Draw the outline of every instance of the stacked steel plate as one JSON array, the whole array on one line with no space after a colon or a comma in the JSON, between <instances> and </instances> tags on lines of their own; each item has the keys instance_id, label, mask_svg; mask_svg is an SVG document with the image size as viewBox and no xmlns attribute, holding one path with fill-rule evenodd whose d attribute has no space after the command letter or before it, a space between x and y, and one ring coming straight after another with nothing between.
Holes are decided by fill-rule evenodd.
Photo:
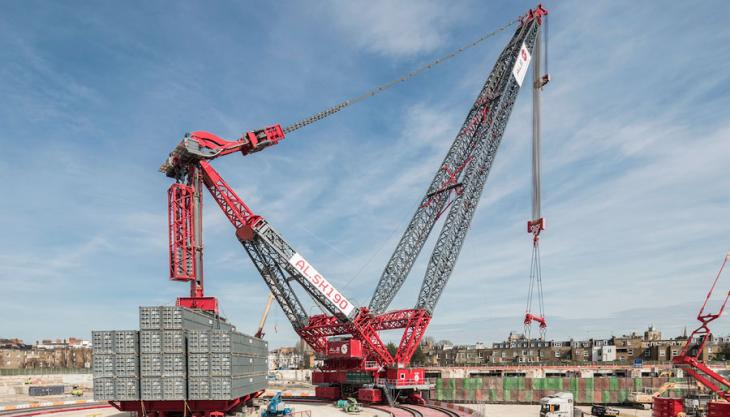
<instances>
[{"instance_id":1,"label":"stacked steel plate","mask_svg":"<svg viewBox=\"0 0 730 417\"><path fill-rule=\"evenodd\" d=\"M179 307L140 307L140 331L96 331L92 333L94 383L95 399L121 401L144 400L229 400L265 389L266 384L267 358L268 344L262 340L236 332L234 327L224 320L206 313Z\"/></svg>"},{"instance_id":2,"label":"stacked steel plate","mask_svg":"<svg viewBox=\"0 0 730 417\"><path fill-rule=\"evenodd\" d=\"M188 343L189 399L199 400L206 399L220 400L239 397L255 391L257 387L266 386L267 356L267 347L266 342L240 333L216 330L188 331Z\"/></svg>"},{"instance_id":3,"label":"stacked steel plate","mask_svg":"<svg viewBox=\"0 0 730 417\"><path fill-rule=\"evenodd\" d=\"M139 400L139 332L135 330L117 330L113 331L92 331L93 357L93 372L95 392L95 398L102 400Z\"/></svg>"}]
</instances>

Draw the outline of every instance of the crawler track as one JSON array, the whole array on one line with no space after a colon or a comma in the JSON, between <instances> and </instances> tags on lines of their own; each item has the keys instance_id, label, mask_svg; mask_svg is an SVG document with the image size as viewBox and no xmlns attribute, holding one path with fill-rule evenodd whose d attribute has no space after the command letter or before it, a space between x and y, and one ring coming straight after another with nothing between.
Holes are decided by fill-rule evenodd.
<instances>
[{"instance_id":1,"label":"crawler track","mask_svg":"<svg viewBox=\"0 0 730 417\"><path fill-rule=\"evenodd\" d=\"M413 417L424 417L424 414L420 411L416 409L411 406L406 406L398 405L400 406L396 406L396 408L403 410L407 412Z\"/></svg>"},{"instance_id":2,"label":"crawler track","mask_svg":"<svg viewBox=\"0 0 730 417\"><path fill-rule=\"evenodd\" d=\"M386 413L392 417L424 417L422 413L419 411L411 408L398 405L399 406L392 407L385 405L379 406L367 405L366 408L377 410Z\"/></svg>"},{"instance_id":3,"label":"crawler track","mask_svg":"<svg viewBox=\"0 0 730 417\"><path fill-rule=\"evenodd\" d=\"M384 406L374 406L368 405L367 408L369 408L388 413L391 417L464 417L456 411L442 407L431 405L409 405L398 405L394 407Z\"/></svg>"},{"instance_id":4,"label":"crawler track","mask_svg":"<svg viewBox=\"0 0 730 417\"><path fill-rule=\"evenodd\" d=\"M420 414L420 416L413 416L416 417L464 417L456 411L450 409L438 406L432 405L409 405L405 408L408 408Z\"/></svg>"}]
</instances>

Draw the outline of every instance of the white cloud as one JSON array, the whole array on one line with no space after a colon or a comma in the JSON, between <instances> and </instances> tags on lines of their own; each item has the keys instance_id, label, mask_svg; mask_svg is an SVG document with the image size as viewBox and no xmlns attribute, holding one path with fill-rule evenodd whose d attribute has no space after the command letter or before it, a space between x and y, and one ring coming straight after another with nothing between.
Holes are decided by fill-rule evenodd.
<instances>
[{"instance_id":1,"label":"white cloud","mask_svg":"<svg viewBox=\"0 0 730 417\"><path fill-rule=\"evenodd\" d=\"M407 56L431 52L445 45L449 39L447 34L452 25L464 19L464 10L443 2L433 1L398 1L376 0L365 2L330 2L331 10L334 20L341 30L360 47L376 53L391 56Z\"/></svg>"},{"instance_id":2,"label":"white cloud","mask_svg":"<svg viewBox=\"0 0 730 417\"><path fill-rule=\"evenodd\" d=\"M493 10L460 8L436 2L329 3L315 15L285 8L268 14L282 20L262 27L227 25L212 21L166 43L164 33L176 33L190 11L177 15L173 26L161 19L154 31L119 29L99 34L99 39L124 47L93 72L111 71L108 62L129 64L123 71L125 85L148 87L126 93L109 82L72 85L75 78L52 78L58 60L33 42L35 34L18 32L28 42L3 49L38 66L24 83L0 85L23 106L7 106L1 114L15 123L5 135L13 138L0 161L1 172L18 176L6 184L9 198L0 200L2 276L18 282L17 294L33 291L33 302L63 319L64 326L19 325L9 330L21 335L133 325L136 304L170 303L187 288L166 281L165 180L154 170L185 129L208 129L224 136L250 129L252 121L295 118L358 91L396 57L404 61L459 45L481 31ZM553 80L544 93L544 210L549 222L543 241L543 264L548 318L554 338L641 330L651 321L671 335L689 323L727 245L727 138L726 62L717 60L717 75L699 66L714 50L706 45L709 33L726 40L730 31L684 9L666 11L687 19L656 19L653 8L558 3L551 11L551 68ZM235 156L215 161L215 166L257 214L261 214L348 296L366 305L387 259L450 144L503 43L491 42L416 80L289 136L280 145L242 160ZM520 327L526 292L530 239L524 229L529 210L529 93L522 92L454 274L442 298L429 334L462 342L495 340ZM267 291L216 205L208 198L204 209L207 294L220 295L225 312L242 330L255 327ZM428 245L393 307L413 305L429 250ZM278 307L270 319L272 345L293 343L293 333ZM333 21L343 38L325 42L332 34L321 20ZM16 296L9 307L19 310L29 303ZM145 45L142 60L129 53L138 44ZM72 288L45 278L54 272ZM104 15L92 21L97 29L106 28ZM89 129L76 129L80 113ZM373 54L360 56L352 44Z\"/></svg>"}]
</instances>

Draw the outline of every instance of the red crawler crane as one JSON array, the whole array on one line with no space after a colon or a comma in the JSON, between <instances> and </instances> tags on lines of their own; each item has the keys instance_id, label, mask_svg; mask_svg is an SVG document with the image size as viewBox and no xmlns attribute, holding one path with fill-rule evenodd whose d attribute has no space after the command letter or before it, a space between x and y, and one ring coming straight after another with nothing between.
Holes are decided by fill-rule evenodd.
<instances>
[{"instance_id":1,"label":"red crawler crane","mask_svg":"<svg viewBox=\"0 0 730 417\"><path fill-rule=\"evenodd\" d=\"M176 305L218 313L217 299L204 296L202 257L202 188L206 187L234 228L236 236L254 264L297 333L319 354L326 356L324 368L312 376L318 395L332 398L351 394L366 382L375 383L391 403L393 390L415 390L428 388L423 369L406 369L422 338L453 269L478 203L518 93L524 80L546 11L539 5L519 20L519 26L497 61L439 169L384 270L368 307L356 306L284 239L265 219L250 208L211 166L210 160L233 153L248 155L279 143L287 133L332 114L363 98L353 99L286 128L276 125L244 134L239 140L228 141L208 132L197 131L185 136L161 167L161 171L177 181L169 189L170 279L190 283L190 296L178 298ZM410 309L385 311L405 280L436 222L444 214L445 219L431 256L416 305ZM379 335L379 331L403 329L403 334L395 356L389 353ZM292 287L298 285L323 309L323 314L310 316ZM384 88L380 88L362 97L373 95Z\"/></svg>"},{"instance_id":2,"label":"red crawler crane","mask_svg":"<svg viewBox=\"0 0 730 417\"><path fill-rule=\"evenodd\" d=\"M730 256L729 252L725 257L713 283L697 316L697 320L701 323L699 327L692 332L679 355L673 358L673 363L684 370L703 385L712 391L725 401L730 401L730 382L726 378L709 368L706 364L701 361L705 346L711 335L709 324L721 316L730 297L730 290L726 295L717 313L705 313L705 309L712 295Z\"/></svg>"}]
</instances>

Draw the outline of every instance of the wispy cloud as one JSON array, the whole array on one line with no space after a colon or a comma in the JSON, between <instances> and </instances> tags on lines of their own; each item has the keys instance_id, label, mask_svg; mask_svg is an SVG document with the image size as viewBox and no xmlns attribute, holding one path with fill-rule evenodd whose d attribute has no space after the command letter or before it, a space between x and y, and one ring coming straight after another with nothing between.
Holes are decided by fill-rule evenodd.
<instances>
[{"instance_id":1,"label":"wispy cloud","mask_svg":"<svg viewBox=\"0 0 730 417\"><path fill-rule=\"evenodd\" d=\"M58 319L42 323L25 314L0 331L29 339L88 334L89 328L136 327L136 305L169 304L187 291L185 285L167 281L166 188L170 183L155 169L186 130L209 130L229 138L272 122L296 120L396 76L519 15L532 3L497 9L472 2L458 7L435 2L371 2L366 5L325 1L306 5L217 6L200 10L191 4L160 8L152 4L132 11L101 5L79 11L68 5L30 10L3 3L0 89L8 104L0 109L4 128L0 175L8 181L0 205L0 275L13 286L12 312L33 311ZM653 322L671 336L692 323L693 313L729 244L724 220L730 207L727 189L729 63L716 59L718 45L726 44L730 36L716 4L664 6L660 20L652 4L562 2L550 5L550 83L544 92L543 212L549 223L542 242L547 312L553 338L599 336L640 329ZM366 305L383 267L509 34L505 33L452 62L326 120L289 135L280 145L243 159L231 156L214 163L254 211L264 216L326 276L357 302ZM531 239L524 230L529 211L529 91L520 95L457 267L437 309L430 335L460 342L491 341L520 328L526 293ZM254 331L267 291L213 200L205 200L206 290L220 297L226 315L243 330ZM413 305L431 241L393 307ZM268 334L273 345L291 344L294 336L281 311L274 309ZM68 22L62 32L46 32L61 16Z\"/></svg>"},{"instance_id":2,"label":"wispy cloud","mask_svg":"<svg viewBox=\"0 0 730 417\"><path fill-rule=\"evenodd\" d=\"M353 3L333 2L329 3L329 13L345 35L359 47L373 52L390 56L412 55L431 52L438 49L448 42L448 31L457 23L464 20L466 16L465 9L450 7L436 1L411 1L393 2L377 0L366 3Z\"/></svg>"}]
</instances>

